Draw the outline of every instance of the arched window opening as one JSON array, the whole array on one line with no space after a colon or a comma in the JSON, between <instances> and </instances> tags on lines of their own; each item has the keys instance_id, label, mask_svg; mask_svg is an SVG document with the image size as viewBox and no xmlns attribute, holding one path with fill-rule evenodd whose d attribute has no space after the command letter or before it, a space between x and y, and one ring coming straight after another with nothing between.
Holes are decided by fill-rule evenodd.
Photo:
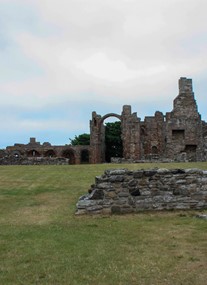
<instances>
[{"instance_id":1,"label":"arched window opening","mask_svg":"<svg viewBox=\"0 0 207 285\"><path fill-rule=\"evenodd\" d=\"M33 149L33 150L28 151L27 155L29 156L27 157L40 157L41 156L39 152Z\"/></svg>"},{"instance_id":2,"label":"arched window opening","mask_svg":"<svg viewBox=\"0 0 207 285\"><path fill-rule=\"evenodd\" d=\"M152 146L152 154L156 154L154 155L158 154L158 150L157 146Z\"/></svg>"},{"instance_id":3,"label":"arched window opening","mask_svg":"<svg viewBox=\"0 0 207 285\"><path fill-rule=\"evenodd\" d=\"M140 130L140 134L141 138L145 136L146 134L145 127L143 126L141 126Z\"/></svg>"},{"instance_id":4,"label":"arched window opening","mask_svg":"<svg viewBox=\"0 0 207 285\"><path fill-rule=\"evenodd\" d=\"M16 158L20 158L21 156L21 155L20 151L16 150L12 152L12 156Z\"/></svg>"}]
</instances>

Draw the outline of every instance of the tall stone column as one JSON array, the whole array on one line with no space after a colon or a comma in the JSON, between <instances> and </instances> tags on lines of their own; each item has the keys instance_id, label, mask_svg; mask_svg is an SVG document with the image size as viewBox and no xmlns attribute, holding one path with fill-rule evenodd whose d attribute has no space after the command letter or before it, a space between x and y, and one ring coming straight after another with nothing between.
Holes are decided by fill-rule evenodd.
<instances>
[{"instance_id":1,"label":"tall stone column","mask_svg":"<svg viewBox=\"0 0 207 285\"><path fill-rule=\"evenodd\" d=\"M91 163L100 163L102 162L101 157L101 141L100 134L101 120L101 116L96 114L96 112L92 112L92 120L90 120L90 138L91 156L90 154L91 159Z\"/></svg>"},{"instance_id":2,"label":"tall stone column","mask_svg":"<svg viewBox=\"0 0 207 285\"><path fill-rule=\"evenodd\" d=\"M126 159L139 160L141 157L140 136L140 118L138 118L136 113L131 113L131 106L129 105L125 105L123 106L122 117L122 123L121 121L122 127L122 131L123 151L123 157Z\"/></svg>"}]
</instances>

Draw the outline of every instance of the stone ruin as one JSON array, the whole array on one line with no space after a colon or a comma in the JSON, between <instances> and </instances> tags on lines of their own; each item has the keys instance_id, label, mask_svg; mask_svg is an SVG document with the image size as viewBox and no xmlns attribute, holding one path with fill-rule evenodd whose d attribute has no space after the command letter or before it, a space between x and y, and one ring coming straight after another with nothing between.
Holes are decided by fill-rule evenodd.
<instances>
[{"instance_id":1,"label":"stone ruin","mask_svg":"<svg viewBox=\"0 0 207 285\"><path fill-rule=\"evenodd\" d=\"M137 162L157 160L164 161L207 161L207 123L201 120L201 119L194 96L192 84L192 80L184 77L179 78L179 95L174 99L172 111L164 114L156 110L155 116L145 117L143 121L136 114L131 112L131 106L125 105L121 115L110 113L102 117L94 112L92 114L92 120L90 121L91 135L91 163L97 163L105 162L105 131L103 123L106 118L111 117L115 117L121 121L123 150L123 157L116 160L119 162Z\"/></svg>"},{"instance_id":2,"label":"stone ruin","mask_svg":"<svg viewBox=\"0 0 207 285\"><path fill-rule=\"evenodd\" d=\"M191 209L200 210L207 209L207 171L196 169L159 169L137 170L133 171L125 169L114 169L110 170L106 170L102 176L97 176L95 179L95 183L91 187L88 194L81 196L76 206L77 208L76 214L115 214L134 213L142 211L169 210L187 210Z\"/></svg>"},{"instance_id":3,"label":"stone ruin","mask_svg":"<svg viewBox=\"0 0 207 285\"><path fill-rule=\"evenodd\" d=\"M30 138L30 142L27 144L16 144L13 146L9 146L4 150L0 150L0 164L6 164L19 165L17 164L26 165L51 164L51 165L60 164L58 165L67 164L72 164L89 163L89 155L90 147L89 145L83 146L71 146L73 145L55 146L51 145L48 141L42 144L36 141L36 138Z\"/></svg>"},{"instance_id":4,"label":"stone ruin","mask_svg":"<svg viewBox=\"0 0 207 285\"><path fill-rule=\"evenodd\" d=\"M90 145L82 146L70 146L72 145L56 146L46 142L41 145L35 138L31 138L29 144L16 144L13 146L9 146L4 150L0 150L0 164L60 164L99 163L105 162L105 131L104 120L110 117L114 117L121 121L121 136L123 147L123 153L121 158L111 158L111 161L118 162L143 162L155 160L156 161L207 161L207 123L201 119L194 96L192 84L192 80L184 77L179 78L179 95L174 99L173 106L173 110L164 115L162 112L156 111L154 116L145 117L143 121L137 116L137 113L132 113L130 105L124 105L121 114L109 113L103 116L99 115L95 112L92 112L92 118L90 121Z\"/></svg>"}]
</instances>

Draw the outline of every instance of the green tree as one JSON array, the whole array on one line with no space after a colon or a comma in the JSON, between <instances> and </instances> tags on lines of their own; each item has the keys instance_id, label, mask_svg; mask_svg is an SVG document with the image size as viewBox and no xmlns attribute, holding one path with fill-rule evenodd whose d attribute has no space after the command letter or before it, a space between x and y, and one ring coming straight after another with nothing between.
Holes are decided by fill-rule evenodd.
<instances>
[{"instance_id":1,"label":"green tree","mask_svg":"<svg viewBox=\"0 0 207 285\"><path fill-rule=\"evenodd\" d=\"M76 135L74 139L70 139L71 143L71 145L75 146L78 145L90 145L90 134L82 133L84 134L81 134L77 136Z\"/></svg>"},{"instance_id":2,"label":"green tree","mask_svg":"<svg viewBox=\"0 0 207 285\"><path fill-rule=\"evenodd\" d=\"M123 153L123 148L121 136L121 122L119 121L115 121L117 122L110 123L106 123L105 128L105 158L106 162L110 162L112 156L113 157L122 157Z\"/></svg>"},{"instance_id":3,"label":"green tree","mask_svg":"<svg viewBox=\"0 0 207 285\"><path fill-rule=\"evenodd\" d=\"M111 157L122 157L123 155L123 149L121 135L121 123L122 122L118 121L117 122L107 123L105 125L105 158L106 162L110 162L111 161ZM71 143L71 145L75 146L78 145L90 145L90 134L88 134L84 133L77 136L76 135L74 139L70 139Z\"/></svg>"}]
</instances>

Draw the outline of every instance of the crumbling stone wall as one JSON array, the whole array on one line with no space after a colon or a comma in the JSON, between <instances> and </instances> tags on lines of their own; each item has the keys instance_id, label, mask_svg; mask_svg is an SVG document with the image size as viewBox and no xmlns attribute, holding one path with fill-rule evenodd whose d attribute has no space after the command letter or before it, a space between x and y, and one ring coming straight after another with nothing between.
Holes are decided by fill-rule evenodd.
<instances>
[{"instance_id":1,"label":"crumbling stone wall","mask_svg":"<svg viewBox=\"0 0 207 285\"><path fill-rule=\"evenodd\" d=\"M207 123L201 120L201 116L198 112L197 104L193 92L192 79L181 77L178 82L179 86L179 95L174 99L173 106L173 110L165 115L162 112L156 111L154 116L146 116L143 121L137 116L137 113L132 113L130 105L124 105L121 115L115 114L109 114L103 117L93 112L92 115L92 120L90 121L91 131L91 150L92 148L91 159L92 163L100 163L105 162L104 153L104 129L103 122L105 117L114 116L121 120L123 148L123 158L130 161L137 162L141 160L148 160L153 159L179 161L207 161L207 155L206 145L207 139Z\"/></svg>"},{"instance_id":2,"label":"crumbling stone wall","mask_svg":"<svg viewBox=\"0 0 207 285\"><path fill-rule=\"evenodd\" d=\"M130 213L144 211L182 209L182 210L191 209L207 209L207 172L199 169L156 169L131 171L126 169L114 169L110 170L106 170L104 174L95 178L95 184L92 185L88 193L80 198L77 204L77 209L76 214L95 214L100 213L104 214L123 213Z\"/></svg>"},{"instance_id":3,"label":"crumbling stone wall","mask_svg":"<svg viewBox=\"0 0 207 285\"><path fill-rule=\"evenodd\" d=\"M47 142L41 144L37 142L35 138L30 138L29 144L14 144L14 146L8 146L4 152L4 156L0 154L0 164L78 164L82 163L91 162L91 151L90 146L86 145L87 146L74 146L70 145L58 146L54 146Z\"/></svg>"},{"instance_id":4,"label":"crumbling stone wall","mask_svg":"<svg viewBox=\"0 0 207 285\"><path fill-rule=\"evenodd\" d=\"M104 120L110 117L115 117L122 122L121 123L122 134L121 136L123 144L123 157L126 159L137 160L141 158L140 150L141 152L140 143L140 118L138 118L136 113L131 113L131 105L124 105L123 110L121 115L113 113L110 113L103 116L98 115L95 111L92 114L92 119L90 122L90 137L91 155L91 159L92 163L100 163L105 162L105 131Z\"/></svg>"},{"instance_id":5,"label":"crumbling stone wall","mask_svg":"<svg viewBox=\"0 0 207 285\"><path fill-rule=\"evenodd\" d=\"M104 119L111 117L115 117L121 121L121 137L123 145L123 153L122 158L115 158L119 161L130 162L138 162L155 160L164 161L207 161L207 123L201 119L194 96L192 83L192 79L181 77L178 82L179 88L179 93L173 102L173 110L164 114L156 110L154 116L146 116L143 121L138 117L136 112L132 112L130 105L124 105L121 114L111 113L102 116L93 111L90 123L90 146L73 146L69 145L57 146L53 146L47 142L41 145L35 138L31 138L29 144L17 144L8 147L4 150L0 151L0 157L4 156L3 162L9 163L11 157L31 158L42 157L52 158L52 157L68 159L70 164L78 164L83 162L83 153L87 154L88 158L87 162L92 163L101 163L105 162L105 132Z\"/></svg>"},{"instance_id":6,"label":"crumbling stone wall","mask_svg":"<svg viewBox=\"0 0 207 285\"><path fill-rule=\"evenodd\" d=\"M176 160L180 160L179 158L182 154L186 156L187 160L194 161L198 160L198 161L202 160L204 147L203 140L203 128L200 114L198 113L197 106L194 96L192 85L192 80L185 78L180 78L179 83L179 95L175 99L173 103L173 111L166 114L166 153L167 157Z\"/></svg>"},{"instance_id":7,"label":"crumbling stone wall","mask_svg":"<svg viewBox=\"0 0 207 285\"><path fill-rule=\"evenodd\" d=\"M164 156L163 155L165 151L165 126L164 115L160 112L157 111L154 117L145 117L144 122L141 123L141 145L142 149L141 153L142 153L141 159L159 159Z\"/></svg>"},{"instance_id":8,"label":"crumbling stone wall","mask_svg":"<svg viewBox=\"0 0 207 285\"><path fill-rule=\"evenodd\" d=\"M10 156L6 156L2 158L0 158L0 165L67 165L70 163L68 158L59 158L41 157L20 157Z\"/></svg>"}]
</instances>

